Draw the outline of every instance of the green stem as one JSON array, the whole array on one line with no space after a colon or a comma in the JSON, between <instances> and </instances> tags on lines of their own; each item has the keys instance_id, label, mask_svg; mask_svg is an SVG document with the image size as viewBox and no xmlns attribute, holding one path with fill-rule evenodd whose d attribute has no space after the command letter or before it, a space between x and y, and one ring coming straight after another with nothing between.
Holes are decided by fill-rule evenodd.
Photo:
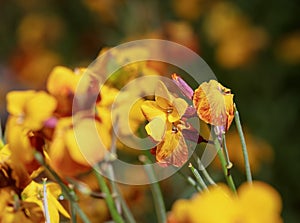
<instances>
[{"instance_id":1,"label":"green stem","mask_svg":"<svg viewBox=\"0 0 300 223\"><path fill-rule=\"evenodd\" d=\"M118 124L119 118L117 115L114 126L115 132L116 133L112 133L112 140L110 152L105 158L106 163L107 167L107 174L108 174L112 189L112 193L116 195L115 202L117 209L117 210L121 210L119 212L120 214L123 209L124 213L124 216L126 220L126 222L130 223L134 223L136 222L126 202L122 196L117 184L116 184L115 180L115 176L113 167L111 163L114 160L111 158L116 158L117 156L116 151L116 147L117 139L116 135L118 132Z\"/></svg>"},{"instance_id":2,"label":"green stem","mask_svg":"<svg viewBox=\"0 0 300 223\"><path fill-rule=\"evenodd\" d=\"M202 173L205 178L210 185L216 185L216 184L212 178L209 174L206 169L203 165L199 157L195 155L193 155L196 160L198 167L198 168Z\"/></svg>"},{"instance_id":3,"label":"green stem","mask_svg":"<svg viewBox=\"0 0 300 223\"><path fill-rule=\"evenodd\" d=\"M188 167L192 170L191 171L195 177L196 179L196 180L201 187L205 190L206 190L208 189L206 185L201 176L197 170L198 169L195 169L191 163L190 163Z\"/></svg>"},{"instance_id":4,"label":"green stem","mask_svg":"<svg viewBox=\"0 0 300 223\"><path fill-rule=\"evenodd\" d=\"M126 202L122 196L120 192L118 186L117 188L117 192L120 198L120 202L122 207L122 209L124 212L124 216L127 221L125 222L132 223L136 223L136 222Z\"/></svg>"},{"instance_id":5,"label":"green stem","mask_svg":"<svg viewBox=\"0 0 300 223\"><path fill-rule=\"evenodd\" d=\"M100 168L96 165L93 169L96 177L98 181L99 186L101 190L105 195L104 198L105 200L112 217L113 221L116 223L124 223L124 221L120 214L118 213L114 200L106 183L104 178L101 174L101 172Z\"/></svg>"},{"instance_id":6,"label":"green stem","mask_svg":"<svg viewBox=\"0 0 300 223\"><path fill-rule=\"evenodd\" d=\"M192 177L188 176L187 176L179 170L177 173L181 175L179 176L181 176L192 186L199 192L203 191L202 190L200 187Z\"/></svg>"},{"instance_id":7,"label":"green stem","mask_svg":"<svg viewBox=\"0 0 300 223\"><path fill-rule=\"evenodd\" d=\"M252 177L250 165L248 155L245 138L243 132L241 123L238 110L237 111L236 105L234 105L235 111L235 122L236 126L240 139L242 145L242 149L244 160L245 165L246 177L248 182L252 183Z\"/></svg>"},{"instance_id":8,"label":"green stem","mask_svg":"<svg viewBox=\"0 0 300 223\"><path fill-rule=\"evenodd\" d=\"M151 183L150 186L152 191L155 209L157 214L158 222L159 223L165 223L167 218L166 217L166 211L163 199L162 193L160 189L159 183L157 181L152 165L151 161L146 156L142 155L139 158L141 162L145 164L144 167L147 174Z\"/></svg>"},{"instance_id":9,"label":"green stem","mask_svg":"<svg viewBox=\"0 0 300 223\"><path fill-rule=\"evenodd\" d=\"M46 163L45 162L43 157L40 152L35 152L34 155L36 160L53 176L56 181L60 186L64 195L65 195L67 199L71 204L71 212L73 208L74 208L81 218L83 222L84 223L90 223L90 221L82 210L77 203L77 199L76 194L65 185L59 175ZM72 218L71 220L76 223L76 213L74 217L72 212L71 214Z\"/></svg>"},{"instance_id":10,"label":"green stem","mask_svg":"<svg viewBox=\"0 0 300 223\"><path fill-rule=\"evenodd\" d=\"M226 142L225 134L222 134L222 139L224 152L225 158L227 164L226 166L229 172L230 170L231 169L233 165L231 161L230 160L228 151L227 147Z\"/></svg>"},{"instance_id":11,"label":"green stem","mask_svg":"<svg viewBox=\"0 0 300 223\"><path fill-rule=\"evenodd\" d=\"M226 180L228 184L228 185L232 191L236 192L236 188L234 182L230 173L227 168L227 163L221 147L219 141L217 137L215 137L214 142L214 143L216 147L218 156L220 160L221 164Z\"/></svg>"}]
</instances>

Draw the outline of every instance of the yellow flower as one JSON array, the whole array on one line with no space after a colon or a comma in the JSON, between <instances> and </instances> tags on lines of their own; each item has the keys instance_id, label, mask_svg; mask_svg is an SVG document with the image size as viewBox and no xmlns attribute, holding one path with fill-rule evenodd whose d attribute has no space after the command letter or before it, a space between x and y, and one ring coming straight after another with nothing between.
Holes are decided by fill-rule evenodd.
<instances>
[{"instance_id":1,"label":"yellow flower","mask_svg":"<svg viewBox=\"0 0 300 223\"><path fill-rule=\"evenodd\" d=\"M104 158L106 151L110 148L111 140L111 136L109 130L106 125L99 120L87 117L86 118L80 117L74 117L75 119L74 126L72 123L72 117L62 118L58 121L50 147L49 152L50 164L59 174L66 176L75 176L90 169L92 165L100 161ZM97 133L92 130L89 126L95 126ZM98 136L101 141L100 145L98 142Z\"/></svg>"},{"instance_id":2,"label":"yellow flower","mask_svg":"<svg viewBox=\"0 0 300 223\"><path fill-rule=\"evenodd\" d=\"M227 68L234 68L242 66L249 63L255 56L258 51L265 47L268 40L268 36L265 30L259 27L256 27L249 23L249 19L237 6L227 1L222 1L215 4L204 19L204 31L207 35L210 42L216 45L216 59L221 65Z\"/></svg>"},{"instance_id":3,"label":"yellow flower","mask_svg":"<svg viewBox=\"0 0 300 223\"><path fill-rule=\"evenodd\" d=\"M163 82L159 81L157 87L155 91L155 101L146 101L142 104L141 108L145 116L149 122L145 128L147 132L155 141L159 142L156 148L156 158L159 163L168 165L171 164L175 166L182 166L186 161L188 157L188 153L186 144L182 134L181 129L183 125L182 121L180 120L184 113L188 105L186 101L180 98L176 98L170 93L166 87Z\"/></svg>"},{"instance_id":4,"label":"yellow flower","mask_svg":"<svg viewBox=\"0 0 300 223\"><path fill-rule=\"evenodd\" d=\"M44 144L44 139L41 132L44 126L45 121L52 117L57 105L55 98L45 92L41 91L37 92L33 91L13 91L7 94L7 109L10 115L6 125L6 138L12 152L12 161L23 164L29 173L37 169L39 165L35 160L33 155L36 150L42 151Z\"/></svg>"},{"instance_id":5,"label":"yellow flower","mask_svg":"<svg viewBox=\"0 0 300 223\"><path fill-rule=\"evenodd\" d=\"M48 212L50 216L51 223L58 223L59 221L59 213L60 213L65 216L65 217L70 218L69 214L67 212L59 202L57 199L61 194L62 193L60 188L58 184L54 183L47 183L46 186L46 190L47 198L44 198L43 189L44 184L39 184L33 181L23 190L23 191L21 195L22 196L22 200L33 203L37 204L41 209ZM43 199L47 199L48 206L48 210L44 210L43 201Z\"/></svg>"},{"instance_id":6,"label":"yellow flower","mask_svg":"<svg viewBox=\"0 0 300 223\"><path fill-rule=\"evenodd\" d=\"M7 223L43 223L46 221L45 220L42 209L35 203L19 200L19 198L17 194L10 188L2 188L0 191L0 222Z\"/></svg>"},{"instance_id":7,"label":"yellow flower","mask_svg":"<svg viewBox=\"0 0 300 223\"><path fill-rule=\"evenodd\" d=\"M209 191L206 191L200 194L196 194L191 200L180 200L176 201L168 218L168 223L183 223L187 222L192 223L237 223L235 222L244 223L281 223L282 221L280 216L281 208L281 198L277 191L267 184L260 182L254 182L253 185L246 183L240 186L237 197L224 185L220 185L216 187L211 187Z\"/></svg>"},{"instance_id":8,"label":"yellow flower","mask_svg":"<svg viewBox=\"0 0 300 223\"><path fill-rule=\"evenodd\" d=\"M11 150L8 144L6 144L0 151L0 171L1 185L0 187L6 187L6 186L14 188L17 191L24 189L31 181L31 180L39 174L42 170L42 168L37 169L37 170L32 172L29 176L28 169L24 167L23 163L22 163L17 160L15 160Z\"/></svg>"},{"instance_id":9,"label":"yellow flower","mask_svg":"<svg viewBox=\"0 0 300 223\"><path fill-rule=\"evenodd\" d=\"M77 86L79 82L82 77L85 70L83 69L78 69L73 72L72 70L66 67L60 66L56 66L51 72L48 78L47 83L47 89L51 95L53 95L57 100L58 105L57 108L57 113L62 116L67 116L72 114L72 107L73 99L76 89Z\"/></svg>"},{"instance_id":10,"label":"yellow flower","mask_svg":"<svg viewBox=\"0 0 300 223\"><path fill-rule=\"evenodd\" d=\"M17 118L15 125L23 125L24 127L34 131L40 130L43 126L43 124L47 119L51 117L53 113L56 108L57 103L55 98L45 92L41 91L38 92L34 91L12 91L7 94L7 109L10 115Z\"/></svg>"},{"instance_id":11,"label":"yellow flower","mask_svg":"<svg viewBox=\"0 0 300 223\"><path fill-rule=\"evenodd\" d=\"M193 98L193 102L195 107L197 111L198 116L205 122L215 126L219 126L223 127L228 130L233 120L234 116L234 108L233 95L230 90L231 89L226 88L216 81L211 79L208 83L206 82L202 83L195 91Z\"/></svg>"}]
</instances>

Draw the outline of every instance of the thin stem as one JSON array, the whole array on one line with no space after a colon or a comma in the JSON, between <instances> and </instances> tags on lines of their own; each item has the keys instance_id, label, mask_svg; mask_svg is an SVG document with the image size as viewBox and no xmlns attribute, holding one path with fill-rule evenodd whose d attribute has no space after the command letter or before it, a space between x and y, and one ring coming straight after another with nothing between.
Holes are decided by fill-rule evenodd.
<instances>
[{"instance_id":1,"label":"thin stem","mask_svg":"<svg viewBox=\"0 0 300 223\"><path fill-rule=\"evenodd\" d=\"M106 183L104 178L101 174L101 170L100 169L96 164L93 169L94 171L94 173L98 181L99 186L101 190L105 195L104 199L105 199L107 205L113 219L115 223L124 223L124 221L120 214L118 213L114 200Z\"/></svg>"},{"instance_id":2,"label":"thin stem","mask_svg":"<svg viewBox=\"0 0 300 223\"><path fill-rule=\"evenodd\" d=\"M166 217L166 211L163 199L162 193L160 189L159 183L157 181L152 165L151 161L146 156L142 155L139 158L141 162L145 164L144 167L147 174L151 183L150 186L152 191L155 209L157 214L158 222L159 223L165 223L167 218Z\"/></svg>"},{"instance_id":3,"label":"thin stem","mask_svg":"<svg viewBox=\"0 0 300 223\"><path fill-rule=\"evenodd\" d=\"M116 207L119 213L121 214L121 210L125 211L124 212L124 215L128 223L134 223L136 222L126 202L122 196L118 187L114 180L114 174L112 165L109 162L107 168L107 173L109 177L111 183L113 195L114 193L116 196L115 201Z\"/></svg>"},{"instance_id":4,"label":"thin stem","mask_svg":"<svg viewBox=\"0 0 300 223\"><path fill-rule=\"evenodd\" d=\"M198 168L202 173L205 178L210 185L216 185L215 181L212 178L209 174L206 169L203 165L199 157L195 155L192 156L196 159L196 160L198 167Z\"/></svg>"},{"instance_id":5,"label":"thin stem","mask_svg":"<svg viewBox=\"0 0 300 223\"><path fill-rule=\"evenodd\" d=\"M115 205L120 215L123 209L124 213L124 216L128 223L134 223L136 222L126 202L122 196L117 184L116 184L115 180L115 176L113 167L111 163L113 161L112 158L116 158L117 156L116 151L116 147L117 139L116 135L118 132L118 124L119 118L117 115L114 125L114 130L115 130L112 134L112 138L111 147L109 155L105 157L105 165L107 165L107 172L111 185L113 194L115 194Z\"/></svg>"},{"instance_id":6,"label":"thin stem","mask_svg":"<svg viewBox=\"0 0 300 223\"><path fill-rule=\"evenodd\" d=\"M227 168L227 163L224 155L220 145L219 141L217 137L215 137L214 141L217 151L218 156L220 160L221 164L226 180L228 184L228 185L232 191L236 192L236 188L234 182L230 173Z\"/></svg>"},{"instance_id":7,"label":"thin stem","mask_svg":"<svg viewBox=\"0 0 300 223\"><path fill-rule=\"evenodd\" d=\"M124 217L125 217L127 221L125 222L132 223L136 223L136 222L126 202L122 196L120 192L118 186L117 188L117 192L120 198L120 204L121 202L122 209L124 212Z\"/></svg>"},{"instance_id":8,"label":"thin stem","mask_svg":"<svg viewBox=\"0 0 300 223\"><path fill-rule=\"evenodd\" d=\"M201 176L197 170L198 169L195 169L191 163L190 163L188 167L192 170L191 171L195 177L196 179L196 180L201 187L205 190L206 190L208 189L206 185Z\"/></svg>"},{"instance_id":9,"label":"thin stem","mask_svg":"<svg viewBox=\"0 0 300 223\"><path fill-rule=\"evenodd\" d=\"M70 190L63 182L61 178L59 176L49 165L45 163L43 156L38 152L35 152L34 155L36 160L53 176L56 181L60 186L64 195L66 196L67 200L71 203L71 207L73 207L79 215L84 223L90 223L90 221L82 210L77 203L77 198L75 193ZM76 216L73 217L75 218L70 219L73 221L71 222L76 222Z\"/></svg>"},{"instance_id":10,"label":"thin stem","mask_svg":"<svg viewBox=\"0 0 300 223\"><path fill-rule=\"evenodd\" d=\"M179 175L181 176L192 186L199 192L202 192L202 189L200 187L192 177L188 176L187 176L179 170L177 173L181 174Z\"/></svg>"},{"instance_id":11,"label":"thin stem","mask_svg":"<svg viewBox=\"0 0 300 223\"><path fill-rule=\"evenodd\" d=\"M222 139L224 152L225 158L227 164L226 167L229 172L230 170L233 166L232 162L230 160L228 151L227 147L226 142L225 134L222 134Z\"/></svg>"},{"instance_id":12,"label":"thin stem","mask_svg":"<svg viewBox=\"0 0 300 223\"><path fill-rule=\"evenodd\" d=\"M238 110L237 109L235 104L234 103L235 113L235 122L236 126L240 139L242 145L242 149L244 160L245 165L246 177L248 182L252 183L252 177L250 165L248 155L245 138L243 132L241 123Z\"/></svg>"},{"instance_id":13,"label":"thin stem","mask_svg":"<svg viewBox=\"0 0 300 223\"><path fill-rule=\"evenodd\" d=\"M75 222L76 223L77 222L76 215L76 209L73 203L74 202L70 202L70 206L71 218L72 223Z\"/></svg>"},{"instance_id":14,"label":"thin stem","mask_svg":"<svg viewBox=\"0 0 300 223\"><path fill-rule=\"evenodd\" d=\"M44 211L45 219L46 223L51 223L50 218L48 206L47 188L46 185L47 178L43 178L42 181L43 179L43 200L42 198Z\"/></svg>"}]
</instances>

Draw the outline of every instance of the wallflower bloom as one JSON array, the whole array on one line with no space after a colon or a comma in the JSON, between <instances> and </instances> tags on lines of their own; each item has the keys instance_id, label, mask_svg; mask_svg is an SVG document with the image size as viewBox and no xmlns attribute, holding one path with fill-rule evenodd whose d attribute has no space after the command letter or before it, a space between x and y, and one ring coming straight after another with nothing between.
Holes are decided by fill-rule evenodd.
<instances>
[{"instance_id":1,"label":"wallflower bloom","mask_svg":"<svg viewBox=\"0 0 300 223\"><path fill-rule=\"evenodd\" d=\"M234 116L234 109L233 94L231 94L231 90L223 86L215 80L210 80L207 84L207 82L202 83L195 91L193 98L193 103L197 111L198 116L205 122L215 126L223 127L226 130L228 130L233 120Z\"/></svg>"},{"instance_id":2,"label":"wallflower bloom","mask_svg":"<svg viewBox=\"0 0 300 223\"><path fill-rule=\"evenodd\" d=\"M109 130L105 124L96 119L88 117L73 117L75 118L73 122L71 116L66 118L62 118L58 121L50 147L49 152L50 164L59 174L66 176L75 176L90 169L92 165L100 161L104 158L106 151L110 148L111 138ZM89 127L94 125L97 131L96 133ZM99 145L98 136L101 141Z\"/></svg>"},{"instance_id":3,"label":"wallflower bloom","mask_svg":"<svg viewBox=\"0 0 300 223\"><path fill-rule=\"evenodd\" d=\"M44 210L49 212L51 222L55 223L59 223L59 213L60 213L66 217L69 218L71 217L69 215L57 199L61 194L62 193L60 188L58 184L54 183L47 183L46 186L47 200L48 206L48 210ZM43 210L44 208L43 203L44 196L43 191L43 184L39 184L33 181L23 190L23 191L21 195L22 199L22 200L36 204Z\"/></svg>"},{"instance_id":4,"label":"wallflower bloom","mask_svg":"<svg viewBox=\"0 0 300 223\"><path fill-rule=\"evenodd\" d=\"M28 90L30 91L12 91L7 94L7 109L10 115L17 118L15 124L23 125L24 127L34 131L40 130L43 126L43 124L53 113L56 108L57 103L55 98L45 92L41 91L37 92Z\"/></svg>"},{"instance_id":5,"label":"wallflower bloom","mask_svg":"<svg viewBox=\"0 0 300 223\"><path fill-rule=\"evenodd\" d=\"M188 153L187 146L183 137L181 129L184 125L182 121L180 120L188 106L187 102L180 98L176 98L170 93L166 87L163 82L159 81L157 87L155 91L155 101L146 101L142 104L141 108L145 116L149 122L145 128L147 132L155 141L159 142L156 148L156 158L159 163L164 164L178 166L182 166L186 161L188 157Z\"/></svg>"},{"instance_id":6,"label":"wallflower bloom","mask_svg":"<svg viewBox=\"0 0 300 223\"><path fill-rule=\"evenodd\" d=\"M12 158L15 162L24 164L25 167L29 173L37 169L39 166L35 160L33 154L35 150L43 150L44 140L40 132L43 128L46 121L53 116L57 104L55 98L43 91L35 92L37 91L13 91L7 94L7 109L10 115L6 125L6 138L12 152Z\"/></svg>"},{"instance_id":7,"label":"wallflower bloom","mask_svg":"<svg viewBox=\"0 0 300 223\"><path fill-rule=\"evenodd\" d=\"M75 92L77 86L83 74L83 70L78 68L77 72L74 72L70 69L66 67L60 66L56 66L51 72L48 78L47 83L47 89L51 95L53 95L56 99L58 104L57 109L57 113L62 116L67 116L72 114L72 107L73 99Z\"/></svg>"},{"instance_id":8,"label":"wallflower bloom","mask_svg":"<svg viewBox=\"0 0 300 223\"><path fill-rule=\"evenodd\" d=\"M213 187L208 191L196 195L190 200L180 200L176 201L168 218L168 223L183 223L187 222L194 223L237 223L235 222L244 223L281 223L282 221L280 216L281 208L281 198L277 191L267 184L260 182L254 182L253 185L246 183L239 188L237 197L225 185L221 185L217 187Z\"/></svg>"},{"instance_id":9,"label":"wallflower bloom","mask_svg":"<svg viewBox=\"0 0 300 223\"><path fill-rule=\"evenodd\" d=\"M18 195L10 188L4 188L0 190L0 222L11 223L20 223L18 222L27 223L43 223L46 221L45 220L42 209L35 203L19 200Z\"/></svg>"}]
</instances>

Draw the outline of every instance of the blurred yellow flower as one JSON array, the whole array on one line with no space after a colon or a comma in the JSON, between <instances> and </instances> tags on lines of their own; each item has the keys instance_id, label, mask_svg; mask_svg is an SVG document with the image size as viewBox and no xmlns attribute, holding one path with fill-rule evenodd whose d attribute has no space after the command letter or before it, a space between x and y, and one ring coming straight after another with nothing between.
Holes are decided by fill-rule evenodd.
<instances>
[{"instance_id":1,"label":"blurred yellow flower","mask_svg":"<svg viewBox=\"0 0 300 223\"><path fill-rule=\"evenodd\" d=\"M215 80L211 80L208 82L203 82L195 91L193 98L193 102L196 109L197 113L201 120L212 125L217 126L221 126L228 130L233 120L234 116L234 111L233 94L231 94L231 90L223 86Z\"/></svg>"},{"instance_id":2,"label":"blurred yellow flower","mask_svg":"<svg viewBox=\"0 0 300 223\"><path fill-rule=\"evenodd\" d=\"M10 114L6 126L6 138L12 152L12 161L23 164L27 171L31 173L40 166L34 158L34 151L43 151L44 139L40 132L43 128L46 120L52 117L57 105L55 98L45 92L41 91L37 92L33 91L13 91L7 94L7 109Z\"/></svg>"},{"instance_id":3,"label":"blurred yellow flower","mask_svg":"<svg viewBox=\"0 0 300 223\"><path fill-rule=\"evenodd\" d=\"M21 21L18 28L17 32L18 36L18 43L23 50L30 51L35 51L42 48L47 46L50 43L56 42L62 35L63 29L63 21L57 16L51 15L51 16L43 14L28 13ZM51 32L49 32L49 27L51 27Z\"/></svg>"},{"instance_id":4,"label":"blurred yellow flower","mask_svg":"<svg viewBox=\"0 0 300 223\"><path fill-rule=\"evenodd\" d=\"M84 69L78 69L74 71L66 67L60 66L56 66L51 72L48 77L47 84L47 88L48 92L56 98L58 104L57 109L57 113L62 116L68 116L72 114L72 107L73 99L77 86L83 75L84 71Z\"/></svg>"},{"instance_id":5,"label":"blurred yellow flower","mask_svg":"<svg viewBox=\"0 0 300 223\"><path fill-rule=\"evenodd\" d=\"M238 188L238 196L234 195L225 185L220 185L216 187L211 187L209 191L197 194L191 200L177 200L173 206L168 218L168 223L187 223L185 222L194 223L237 223L235 222L244 223L281 223L282 221L280 216L281 210L281 198L277 191L267 184L262 182L254 182L253 184L245 183Z\"/></svg>"},{"instance_id":6,"label":"blurred yellow flower","mask_svg":"<svg viewBox=\"0 0 300 223\"><path fill-rule=\"evenodd\" d=\"M146 118L149 122L145 127L147 132L155 141L159 142L156 148L156 158L159 163L164 164L178 166L182 166L186 161L188 157L187 145L186 144L181 131L181 128L183 125L180 120L185 112L188 105L186 101L180 98L176 98L170 93L166 87L163 82L159 81L157 87L155 91L155 101L145 101L141 107L142 111Z\"/></svg>"},{"instance_id":7,"label":"blurred yellow flower","mask_svg":"<svg viewBox=\"0 0 300 223\"><path fill-rule=\"evenodd\" d=\"M96 163L103 159L107 150L110 149L111 139L110 131L104 123L96 119L88 117L74 117L74 124L72 124L72 117L65 118L62 118L58 121L49 150L50 165L60 174L66 176L75 176L88 170ZM91 127L91 126L95 126L96 133Z\"/></svg>"},{"instance_id":8,"label":"blurred yellow flower","mask_svg":"<svg viewBox=\"0 0 300 223\"><path fill-rule=\"evenodd\" d=\"M172 6L176 14L180 17L184 19L191 20L197 20L201 15L206 8L206 6L205 8L207 2L204 0L192 0L188 1L180 0L173 0L172 2Z\"/></svg>"},{"instance_id":9,"label":"blurred yellow flower","mask_svg":"<svg viewBox=\"0 0 300 223\"><path fill-rule=\"evenodd\" d=\"M278 44L275 52L278 58L279 58L288 63L293 64L299 64L300 62L300 31L295 31L284 36Z\"/></svg>"},{"instance_id":10,"label":"blurred yellow flower","mask_svg":"<svg viewBox=\"0 0 300 223\"><path fill-rule=\"evenodd\" d=\"M22 192L21 196L23 201L34 203L38 205L41 209L48 212L50 216L51 223L59 223L59 213L68 218L70 218L69 214L67 212L59 202L57 199L62 193L60 188L58 184L54 183L47 183L46 186L46 191L47 197L45 198L43 193L43 189L44 185L43 184L39 184L33 181L22 191ZM44 210L43 201L43 199L47 199L48 206L48 210Z\"/></svg>"},{"instance_id":11,"label":"blurred yellow flower","mask_svg":"<svg viewBox=\"0 0 300 223\"><path fill-rule=\"evenodd\" d=\"M248 64L255 56L258 51L265 47L268 38L265 30L261 28L253 26L250 22L248 17L240 11L240 9L235 4L228 2L222 1L213 5L213 6L204 20L204 30L206 33L209 41L216 46L216 54L215 56L218 63L227 68L236 68Z\"/></svg>"},{"instance_id":12,"label":"blurred yellow flower","mask_svg":"<svg viewBox=\"0 0 300 223\"><path fill-rule=\"evenodd\" d=\"M33 88L38 89L44 88L45 83L48 75L52 68L60 63L61 59L59 55L55 52L45 49L36 49L36 47L31 47L28 51L22 52L24 51L18 51L12 56L11 63L12 68L17 76L17 80L26 84L26 86Z\"/></svg>"},{"instance_id":13,"label":"blurred yellow flower","mask_svg":"<svg viewBox=\"0 0 300 223\"><path fill-rule=\"evenodd\" d=\"M18 191L21 190L27 186L31 181L31 177L22 163L17 160L14 160L11 154L11 149L10 151L9 145L5 145L0 151L0 180L1 178L0 184L0 188L5 187L9 187L13 188Z\"/></svg>"},{"instance_id":14,"label":"blurred yellow flower","mask_svg":"<svg viewBox=\"0 0 300 223\"><path fill-rule=\"evenodd\" d=\"M10 115L16 118L16 125L21 125L25 128L35 131L39 130L43 127L43 123L49 118L51 117L55 110L57 105L55 98L45 92L41 91L38 92L34 91L12 91L7 94L7 109Z\"/></svg>"},{"instance_id":15,"label":"blurred yellow flower","mask_svg":"<svg viewBox=\"0 0 300 223\"><path fill-rule=\"evenodd\" d=\"M43 223L45 222L45 220L42 209L35 203L20 200L17 194L10 188L2 188L0 191L0 222L3 223Z\"/></svg>"}]
</instances>

